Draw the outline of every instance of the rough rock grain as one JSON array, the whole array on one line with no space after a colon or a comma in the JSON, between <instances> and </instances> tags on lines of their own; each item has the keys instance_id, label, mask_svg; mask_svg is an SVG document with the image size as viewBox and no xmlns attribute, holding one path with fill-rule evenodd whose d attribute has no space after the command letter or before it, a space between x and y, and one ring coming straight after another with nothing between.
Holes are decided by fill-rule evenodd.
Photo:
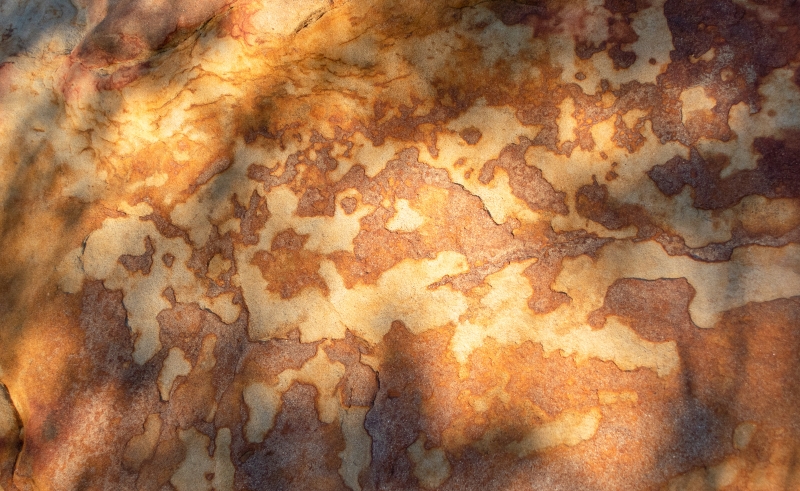
<instances>
[{"instance_id":1,"label":"rough rock grain","mask_svg":"<svg viewBox=\"0 0 800 491\"><path fill-rule=\"evenodd\" d=\"M118 0L6 0L0 4L0 473L0 490L109 490L800 490L800 2L772 0L297 0L122 1Z\"/></svg>"}]
</instances>

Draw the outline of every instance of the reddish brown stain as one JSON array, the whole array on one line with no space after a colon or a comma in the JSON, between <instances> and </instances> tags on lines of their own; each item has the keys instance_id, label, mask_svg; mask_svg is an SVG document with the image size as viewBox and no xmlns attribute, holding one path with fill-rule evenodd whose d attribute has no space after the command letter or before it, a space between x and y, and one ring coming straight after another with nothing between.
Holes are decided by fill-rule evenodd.
<instances>
[{"instance_id":1,"label":"reddish brown stain","mask_svg":"<svg viewBox=\"0 0 800 491\"><path fill-rule=\"evenodd\" d=\"M481 132L478 128L472 127L468 127L459 132L459 136L469 145L473 145L477 144L482 136Z\"/></svg>"},{"instance_id":2,"label":"reddish brown stain","mask_svg":"<svg viewBox=\"0 0 800 491\"><path fill-rule=\"evenodd\" d=\"M236 478L237 487L253 489L288 489L296 486L303 489L336 490L347 490L338 472L341 462L337 454L345 449L345 444L339 427L337 423L325 424L319 421L315 406L316 390L313 386L296 383L282 397L282 408L276 419L275 425L265 441L256 447L238 467Z\"/></svg>"},{"instance_id":3,"label":"reddish brown stain","mask_svg":"<svg viewBox=\"0 0 800 491\"><path fill-rule=\"evenodd\" d=\"M145 275L148 275L152 266L153 261L152 257L155 251L152 241L148 235L144 240L146 251L140 255L124 255L119 257L118 261L131 273L140 272Z\"/></svg>"},{"instance_id":4,"label":"reddish brown stain","mask_svg":"<svg viewBox=\"0 0 800 491\"><path fill-rule=\"evenodd\" d=\"M501 167L508 173L510 186L514 195L525 201L532 210L546 210L561 214L567 214L567 208L564 202L564 193L555 190L550 183L544 179L541 170L526 163L525 152L534 143L526 138L521 138L519 144L512 144L507 146L502 150L498 159L487 161L482 168L479 179L484 184L489 183L494 177L496 167Z\"/></svg>"},{"instance_id":5,"label":"reddish brown stain","mask_svg":"<svg viewBox=\"0 0 800 491\"><path fill-rule=\"evenodd\" d=\"M254 255L252 263L258 267L267 283L267 290L280 294L281 298L287 299L299 294L304 288L318 288L327 296L329 287L318 273L320 262L324 256L302 249L309 235L298 235L291 229L279 233L273 240L270 251L259 251Z\"/></svg>"},{"instance_id":6,"label":"reddish brown stain","mask_svg":"<svg viewBox=\"0 0 800 491\"><path fill-rule=\"evenodd\" d=\"M378 389L378 375L372 368L362 363L360 359L361 354L371 352L369 344L355 336L348 330L344 340L335 340L330 347L325 347L325 352L332 361L337 361L345 365L347 371L338 386L343 406L348 407L358 406L369 407L373 405Z\"/></svg>"},{"instance_id":7,"label":"reddish brown stain","mask_svg":"<svg viewBox=\"0 0 800 491\"><path fill-rule=\"evenodd\" d=\"M746 196L756 194L771 198L800 197L800 165L798 161L797 144L795 140L778 140L766 137L756 139L753 144L754 149L762 156L758 159L756 169L740 171L725 178L720 178L720 173L727 164L727 156L702 156L699 151L693 148L688 160L678 156L674 157L664 164L655 166L647 173L665 195L673 196L679 193L686 184L693 189L694 207L701 209L717 209L730 207Z\"/></svg>"}]
</instances>

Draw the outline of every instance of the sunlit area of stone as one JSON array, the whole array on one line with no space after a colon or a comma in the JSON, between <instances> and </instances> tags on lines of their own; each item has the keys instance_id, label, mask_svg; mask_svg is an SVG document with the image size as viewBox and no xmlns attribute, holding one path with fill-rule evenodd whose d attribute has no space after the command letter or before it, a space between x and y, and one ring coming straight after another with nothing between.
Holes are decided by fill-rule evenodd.
<instances>
[{"instance_id":1,"label":"sunlit area of stone","mask_svg":"<svg viewBox=\"0 0 800 491\"><path fill-rule=\"evenodd\" d=\"M193 0L4 0L0 10L0 491L57 490L638 490L800 490L800 2L776 0Z\"/></svg>"}]
</instances>

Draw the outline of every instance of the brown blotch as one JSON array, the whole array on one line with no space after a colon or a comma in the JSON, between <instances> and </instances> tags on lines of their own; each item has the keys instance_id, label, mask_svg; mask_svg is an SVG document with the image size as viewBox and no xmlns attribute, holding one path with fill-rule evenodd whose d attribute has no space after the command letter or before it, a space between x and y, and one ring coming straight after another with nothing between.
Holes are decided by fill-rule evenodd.
<instances>
[{"instance_id":1,"label":"brown blotch","mask_svg":"<svg viewBox=\"0 0 800 491\"><path fill-rule=\"evenodd\" d=\"M152 241L148 235L144 239L146 251L140 255L123 255L118 258L118 262L121 263L130 273L140 272L145 275L149 275L153 261L153 255L155 251Z\"/></svg>"},{"instance_id":2,"label":"brown blotch","mask_svg":"<svg viewBox=\"0 0 800 491\"><path fill-rule=\"evenodd\" d=\"M623 203L618 203L609 198L608 187L604 184L599 184L593 175L593 184L581 186L576 194L576 208L579 215L601 224L610 230L617 230L631 225L637 228L637 238L643 238L651 237L660 230L653 225L647 211L642 206Z\"/></svg>"},{"instance_id":3,"label":"brown blotch","mask_svg":"<svg viewBox=\"0 0 800 491\"><path fill-rule=\"evenodd\" d=\"M645 119L641 117L636 123L633 128L628 127L625 123L621 115L617 115L615 123L615 132L611 139L618 148L625 148L630 153L634 153L643 146L646 141L642 133L644 127Z\"/></svg>"},{"instance_id":4,"label":"brown blotch","mask_svg":"<svg viewBox=\"0 0 800 491\"><path fill-rule=\"evenodd\" d=\"M730 207L747 195L757 194L770 198L791 198L800 197L800 139L778 140L769 137L755 138L753 146L761 155L757 162L756 169L743 170L725 178L720 178L720 173L728 163L728 157L712 155L704 157L693 147L688 161L677 155L664 164L655 166L647 173L664 195L673 196L679 193L686 184L693 188L693 205L700 209L717 209Z\"/></svg>"},{"instance_id":5,"label":"brown blotch","mask_svg":"<svg viewBox=\"0 0 800 491\"><path fill-rule=\"evenodd\" d=\"M635 63L636 59L636 53L631 51L623 51L617 44L609 50L609 56L612 60L615 69L627 69Z\"/></svg>"},{"instance_id":6,"label":"brown blotch","mask_svg":"<svg viewBox=\"0 0 800 491\"><path fill-rule=\"evenodd\" d=\"M626 15L634 13L638 11L637 4L636 0L604 0L604 7L612 13L619 14L624 14Z\"/></svg>"},{"instance_id":7,"label":"brown blotch","mask_svg":"<svg viewBox=\"0 0 800 491\"><path fill-rule=\"evenodd\" d=\"M534 143L523 136L518 144L507 145L501 152L498 159L487 161L482 168L479 177L480 183L487 184L494 178L495 168L500 167L507 171L509 178L509 183L514 195L522 199L533 211L548 210L565 216L568 212L565 202L565 193L555 190L549 182L545 180L540 169L530 165L526 162L525 155L526 150Z\"/></svg>"},{"instance_id":8,"label":"brown blotch","mask_svg":"<svg viewBox=\"0 0 800 491\"><path fill-rule=\"evenodd\" d=\"M325 348L325 352L332 361L337 361L345 365L345 374L338 385L342 404L346 407L360 406L365 407L372 407L378 390L378 376L372 368L362 363L360 359L362 353L369 353L370 348L367 342L355 336L348 330L344 340L333 340L332 345Z\"/></svg>"},{"instance_id":9,"label":"brown blotch","mask_svg":"<svg viewBox=\"0 0 800 491\"><path fill-rule=\"evenodd\" d=\"M254 245L258 243L259 238L258 233L263 227L270 216L270 213L267 207L266 199L258 194L255 189L250 198L248 207L246 208L239 204L237 196L234 194L232 198L234 209L234 216L240 219L240 234L242 243L246 245Z\"/></svg>"},{"instance_id":10,"label":"brown blotch","mask_svg":"<svg viewBox=\"0 0 800 491\"><path fill-rule=\"evenodd\" d=\"M482 136L481 131L475 127L469 127L462 130L459 134L464 141L470 145L476 145Z\"/></svg>"},{"instance_id":11,"label":"brown blotch","mask_svg":"<svg viewBox=\"0 0 800 491\"><path fill-rule=\"evenodd\" d=\"M361 230L354 240L354 253L338 252L328 256L334 261L348 288L357 283L375 283L382 273L405 259L433 259L438 252L448 250L460 252L466 256L471 271L455 278L446 277L431 288L449 284L464 292L481 283L486 275L496 271L509 262L530 256L529 248L522 242L515 240L507 224L498 225L487 212L480 198L468 192L462 187L451 182L445 170L432 168L418 161L418 150L408 149L399 154L398 159L390 161L384 169L371 180L363 179L358 186L364 202L378 208L361 220ZM421 227L411 232L394 232L387 229L386 225L396 211L382 206L385 198L392 202L398 198L410 200L426 219Z\"/></svg>"},{"instance_id":12,"label":"brown blotch","mask_svg":"<svg viewBox=\"0 0 800 491\"><path fill-rule=\"evenodd\" d=\"M355 212L357 206L357 202L356 198L352 197L344 197L340 203L342 208L345 214L349 215Z\"/></svg>"},{"instance_id":13,"label":"brown blotch","mask_svg":"<svg viewBox=\"0 0 800 491\"><path fill-rule=\"evenodd\" d=\"M289 369L298 369L316 354L320 342L300 343L300 332L296 329L287 334L286 339L272 339L266 342L251 343L242 357L240 376L247 381L260 381L272 385L277 383L277 376L282 372Z\"/></svg>"},{"instance_id":14,"label":"brown blotch","mask_svg":"<svg viewBox=\"0 0 800 491\"><path fill-rule=\"evenodd\" d=\"M295 383L282 395L282 406L273 428L264 442L252 449L247 459L238 466L235 487L239 489L294 489L347 490L338 471L342 461L337 455L345 449L345 442L338 423L325 424L319 421L316 409L317 390L314 386Z\"/></svg>"},{"instance_id":15,"label":"brown blotch","mask_svg":"<svg viewBox=\"0 0 800 491\"><path fill-rule=\"evenodd\" d=\"M323 255L302 249L309 235L299 235L291 228L276 235L272 243L270 251L259 251L254 255L252 263L258 267L267 283L267 289L272 292L280 294L281 298L288 299L300 293L303 289L311 287L318 288L326 295L328 294L328 286L318 272Z\"/></svg>"},{"instance_id":16,"label":"brown blotch","mask_svg":"<svg viewBox=\"0 0 800 491\"><path fill-rule=\"evenodd\" d=\"M174 306L175 308L177 302L176 298L175 293L172 287L168 287L162 292L162 296L168 300L174 309Z\"/></svg>"},{"instance_id":17,"label":"brown blotch","mask_svg":"<svg viewBox=\"0 0 800 491\"><path fill-rule=\"evenodd\" d=\"M207 183L215 176L227 170L232 165L233 161L232 159L224 157L225 158L220 158L210 163L207 167L202 170L193 183L189 186L188 191L189 194L193 194L199 187Z\"/></svg>"},{"instance_id":18,"label":"brown blotch","mask_svg":"<svg viewBox=\"0 0 800 491\"><path fill-rule=\"evenodd\" d=\"M576 43L575 52L576 56L582 60L587 60L591 58L595 53L601 52L605 50L607 46L607 41L603 41L596 45L595 44L591 44L586 41L580 41Z\"/></svg>"}]
</instances>

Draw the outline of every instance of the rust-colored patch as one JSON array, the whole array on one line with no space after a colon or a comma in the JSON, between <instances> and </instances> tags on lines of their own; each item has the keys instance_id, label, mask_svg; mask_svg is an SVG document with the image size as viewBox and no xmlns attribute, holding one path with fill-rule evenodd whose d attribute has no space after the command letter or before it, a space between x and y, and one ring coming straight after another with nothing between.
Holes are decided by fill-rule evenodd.
<instances>
[{"instance_id":1,"label":"rust-colored patch","mask_svg":"<svg viewBox=\"0 0 800 491\"><path fill-rule=\"evenodd\" d=\"M464 141L469 145L473 145L477 144L482 136L481 132L478 128L474 127L469 127L462 130L459 134Z\"/></svg>"},{"instance_id":2,"label":"rust-colored patch","mask_svg":"<svg viewBox=\"0 0 800 491\"><path fill-rule=\"evenodd\" d=\"M325 424L319 421L315 406L316 389L309 385L295 383L283 396L282 409L276 420L274 428L264 442L256 448L241 462L236 476L237 486L253 489L283 489L296 486L305 489L334 490L347 490L337 471L341 463L337 454L345 447L339 426L335 424Z\"/></svg>"},{"instance_id":3,"label":"rust-colored patch","mask_svg":"<svg viewBox=\"0 0 800 491\"><path fill-rule=\"evenodd\" d=\"M525 152L534 143L526 138L522 138L519 144L512 144L507 146L502 150L498 159L486 162L481 170L479 180L484 184L488 183L494 178L495 168L500 167L506 170L509 176L509 182L514 195L525 201L532 210L548 210L560 214L567 214L567 208L564 202L564 193L554 190L551 184L546 181L539 169L528 164L525 159Z\"/></svg>"},{"instance_id":4,"label":"rust-colored patch","mask_svg":"<svg viewBox=\"0 0 800 491\"><path fill-rule=\"evenodd\" d=\"M322 256L302 248L308 238L308 235L299 235L291 228L276 235L272 243L270 251L258 251L253 258L253 264L258 267L267 283L267 289L272 292L280 294L281 298L288 299L298 294L305 288L318 288L327 296L329 288L318 272Z\"/></svg>"},{"instance_id":5,"label":"rust-colored patch","mask_svg":"<svg viewBox=\"0 0 800 491\"><path fill-rule=\"evenodd\" d=\"M756 169L740 171L723 179L718 175L727 163L727 158L720 156L708 156L704 158L696 149L692 149L689 161L677 156L664 164L655 166L648 174L665 195L672 196L679 193L684 186L688 185L693 188L694 206L701 209L717 209L730 207L747 195L758 194L769 198L800 197L800 165L798 161L797 140L778 140L771 138L757 138L752 146L761 154Z\"/></svg>"},{"instance_id":6,"label":"rust-colored patch","mask_svg":"<svg viewBox=\"0 0 800 491\"><path fill-rule=\"evenodd\" d=\"M363 407L372 407L378 390L378 376L371 367L361 362L360 355L370 351L368 343L356 337L348 330L344 340L335 340L330 347L326 347L325 351L330 359L345 364L346 372L339 384L339 388L342 404L346 407L358 406Z\"/></svg>"},{"instance_id":7,"label":"rust-colored patch","mask_svg":"<svg viewBox=\"0 0 800 491\"><path fill-rule=\"evenodd\" d=\"M140 255L126 255L120 256L118 260L126 269L132 273L136 272L140 272L145 275L148 275L152 266L153 261L152 257L155 251L152 241L148 235L144 240L146 251Z\"/></svg>"}]
</instances>

